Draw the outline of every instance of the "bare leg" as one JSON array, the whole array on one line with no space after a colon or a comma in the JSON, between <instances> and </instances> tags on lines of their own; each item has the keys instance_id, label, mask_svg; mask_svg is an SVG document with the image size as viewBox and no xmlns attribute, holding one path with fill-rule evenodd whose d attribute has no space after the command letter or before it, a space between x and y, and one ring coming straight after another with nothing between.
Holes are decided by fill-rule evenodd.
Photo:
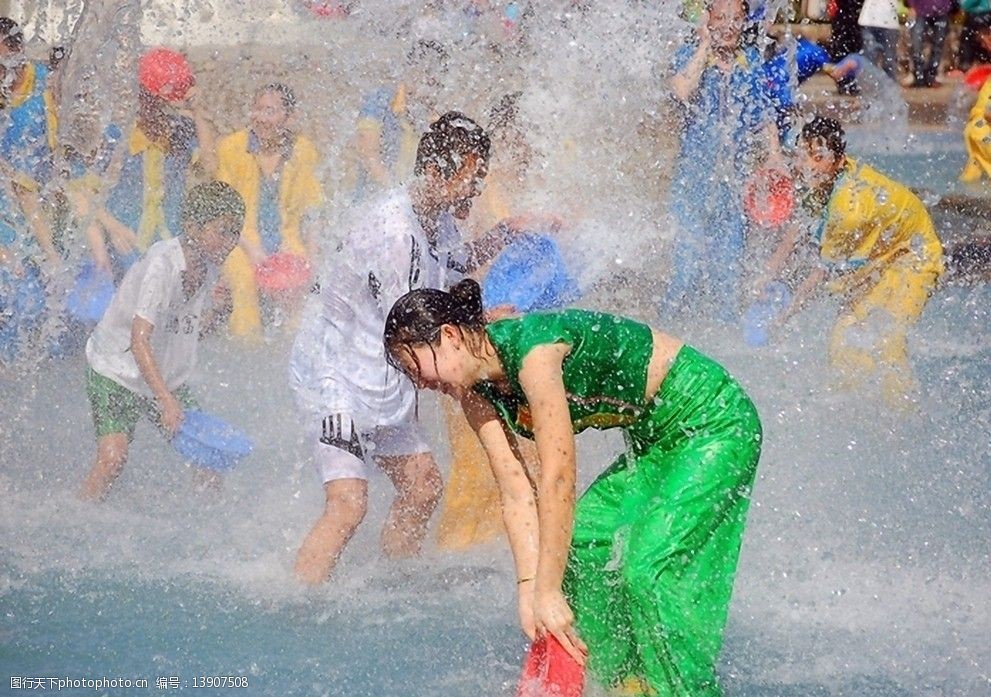
<instances>
[{"instance_id":1,"label":"bare leg","mask_svg":"<svg viewBox=\"0 0 991 697\"><path fill-rule=\"evenodd\" d=\"M407 456L394 456L377 458L378 465L389 477L397 492L381 535L381 541L384 553L389 557L406 557L418 554L427 531L427 525L442 495L443 482L433 456L428 452Z\"/></svg>"},{"instance_id":2,"label":"bare leg","mask_svg":"<svg viewBox=\"0 0 991 697\"><path fill-rule=\"evenodd\" d=\"M97 441L97 454L96 461L85 481L80 495L84 500L98 501L104 498L119 475L126 461L128 453L128 439L125 433L113 433L99 437Z\"/></svg>"},{"instance_id":3,"label":"bare leg","mask_svg":"<svg viewBox=\"0 0 991 697\"><path fill-rule=\"evenodd\" d=\"M363 479L350 478L330 481L325 484L326 502L324 513L316 522L299 549L295 565L295 574L300 581L309 585L316 585L325 581L336 564L344 548L363 519L367 510L367 482Z\"/></svg>"}]
</instances>

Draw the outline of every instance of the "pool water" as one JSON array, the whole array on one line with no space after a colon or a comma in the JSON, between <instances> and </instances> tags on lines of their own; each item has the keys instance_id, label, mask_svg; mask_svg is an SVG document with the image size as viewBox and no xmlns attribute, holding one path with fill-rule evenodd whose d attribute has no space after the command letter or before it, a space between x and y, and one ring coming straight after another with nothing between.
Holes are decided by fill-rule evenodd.
<instances>
[{"instance_id":1,"label":"pool water","mask_svg":"<svg viewBox=\"0 0 991 697\"><path fill-rule=\"evenodd\" d=\"M371 512L328 585L304 591L290 577L295 550L322 506L322 491L307 459L285 381L282 344L240 353L214 337L206 342L195 390L203 406L251 432L258 450L225 480L221 494L195 494L188 469L151 426L139 426L131 458L115 490L103 505L87 505L74 497L94 452L80 358L66 359L57 369L2 377L4 418L0 443L0 541L0 664L9 676L58 677L180 678L188 688L198 676L246 676L250 695L512 695L526 643L516 626L513 573L508 552L499 542L460 555L429 549L417 561L383 561L377 552L377 530L390 500L385 478L371 480ZM990 692L991 570L987 540L991 538L991 397L985 388L991 373L990 291L980 287L943 289L932 301L910 342L923 389L918 412L898 417L870 396L837 392L823 363L823 340L836 307L821 302L771 348L748 350L735 332L696 323L671 328L727 365L751 391L765 424L765 442L720 669L728 695L975 695ZM618 435L592 432L579 438L580 474L584 485L622 448ZM430 397L421 405L444 468L449 464Z\"/></svg>"}]
</instances>

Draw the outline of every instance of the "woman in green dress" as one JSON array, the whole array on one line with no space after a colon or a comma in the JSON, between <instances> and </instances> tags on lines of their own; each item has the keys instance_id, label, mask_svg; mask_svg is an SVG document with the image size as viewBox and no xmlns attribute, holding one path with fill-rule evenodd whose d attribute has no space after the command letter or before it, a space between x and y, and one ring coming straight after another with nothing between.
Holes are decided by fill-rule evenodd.
<instances>
[{"instance_id":1,"label":"woman in green dress","mask_svg":"<svg viewBox=\"0 0 991 697\"><path fill-rule=\"evenodd\" d=\"M386 321L385 340L389 358L419 386L455 395L483 444L500 487L505 521L517 571L520 621L529 638L551 634L600 681L627 694L700 696L720 694L715 673L761 441L758 413L741 387L721 366L674 338L628 318L581 310L537 313L486 322L478 284L468 279L446 292L427 288L406 294L393 307ZM587 428L624 428L628 447L596 480L576 503L575 434ZM540 471L528 472L517 455L513 433L536 440Z\"/></svg>"}]
</instances>

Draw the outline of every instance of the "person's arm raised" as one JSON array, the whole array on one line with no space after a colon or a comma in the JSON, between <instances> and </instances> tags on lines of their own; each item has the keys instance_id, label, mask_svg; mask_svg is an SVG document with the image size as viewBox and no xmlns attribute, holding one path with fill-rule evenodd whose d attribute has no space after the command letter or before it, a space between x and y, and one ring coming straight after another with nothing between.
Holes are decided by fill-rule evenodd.
<instances>
[{"instance_id":1,"label":"person's arm raised","mask_svg":"<svg viewBox=\"0 0 991 697\"><path fill-rule=\"evenodd\" d=\"M676 72L670 79L671 91L678 100L684 103L688 102L699 87L701 77L708 63L711 45L707 27L708 13L703 13L698 30L698 43L695 51L690 59L684 67Z\"/></svg>"}]
</instances>

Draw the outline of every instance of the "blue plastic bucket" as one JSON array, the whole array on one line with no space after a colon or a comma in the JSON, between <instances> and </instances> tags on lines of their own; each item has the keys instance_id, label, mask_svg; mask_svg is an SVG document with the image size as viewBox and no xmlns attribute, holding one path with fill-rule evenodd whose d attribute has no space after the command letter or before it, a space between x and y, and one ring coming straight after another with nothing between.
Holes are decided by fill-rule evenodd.
<instances>
[{"instance_id":1,"label":"blue plastic bucket","mask_svg":"<svg viewBox=\"0 0 991 697\"><path fill-rule=\"evenodd\" d=\"M744 340L750 347L761 347L766 345L770 339L769 330L772 323L789 305L791 301L791 294L789 289L784 283L776 281L768 284L763 291L763 298L759 301L752 304L742 316Z\"/></svg>"},{"instance_id":2,"label":"blue plastic bucket","mask_svg":"<svg viewBox=\"0 0 991 697\"><path fill-rule=\"evenodd\" d=\"M482 283L483 304L489 308L504 305L511 306L520 312L557 308L574 301L580 296L579 287L569 274L556 242L551 237L541 234L527 234L513 241L495 259Z\"/></svg>"},{"instance_id":3,"label":"blue plastic bucket","mask_svg":"<svg viewBox=\"0 0 991 697\"><path fill-rule=\"evenodd\" d=\"M183 422L172 440L173 447L187 460L201 467L219 471L231 470L245 457L253 451L253 444L246 434L217 417L198 410L186 410Z\"/></svg>"},{"instance_id":4,"label":"blue plastic bucket","mask_svg":"<svg viewBox=\"0 0 991 697\"><path fill-rule=\"evenodd\" d=\"M112 275L102 271L91 261L86 261L82 265L66 301L66 310L71 317L84 324L95 324L100 320L109 306L115 291Z\"/></svg>"}]
</instances>

